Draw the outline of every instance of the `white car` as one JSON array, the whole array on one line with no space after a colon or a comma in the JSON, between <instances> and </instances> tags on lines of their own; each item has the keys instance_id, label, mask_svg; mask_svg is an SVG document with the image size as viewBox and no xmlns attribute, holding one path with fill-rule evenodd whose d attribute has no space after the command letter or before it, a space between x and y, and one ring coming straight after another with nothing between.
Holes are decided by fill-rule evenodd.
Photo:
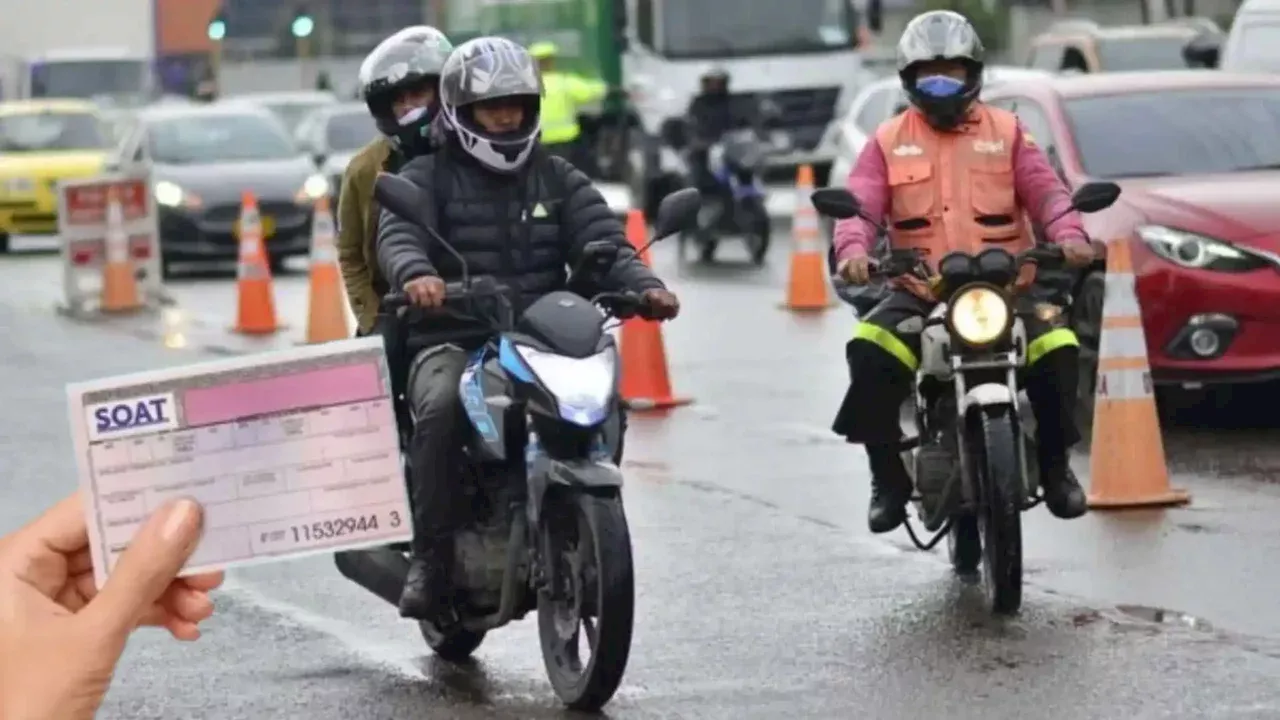
<instances>
[{"instance_id":1,"label":"white car","mask_svg":"<svg viewBox=\"0 0 1280 720\"><path fill-rule=\"evenodd\" d=\"M884 121L905 110L908 103L896 74L868 84L856 95L841 123L837 146L837 156L833 163L830 175L830 185L843 186L858 156L869 139ZM1045 71L1015 66L993 66L986 69L984 80L984 90L1009 81L1046 78L1052 75Z\"/></svg>"}]
</instances>

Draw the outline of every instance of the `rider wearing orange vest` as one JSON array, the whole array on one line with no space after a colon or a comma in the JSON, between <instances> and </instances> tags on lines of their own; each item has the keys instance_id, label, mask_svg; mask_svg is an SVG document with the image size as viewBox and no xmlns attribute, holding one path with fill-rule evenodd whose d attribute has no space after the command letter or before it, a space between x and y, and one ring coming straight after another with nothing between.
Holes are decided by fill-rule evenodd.
<instances>
[{"instance_id":1,"label":"rider wearing orange vest","mask_svg":"<svg viewBox=\"0 0 1280 720\"><path fill-rule=\"evenodd\" d=\"M870 219L888 224L891 248L918 248L931 265L951 251L973 252L994 245L1015 253L1033 246L1032 222L1042 227L1050 242L1062 244L1069 266L1086 266L1094 256L1077 212L1048 223L1070 207L1070 194L1014 114L977 102L982 83L983 47L975 30L963 16L949 11L931 11L909 22L897 47L897 67L912 107L883 124L861 153L847 183ZM847 349L852 381L832 428L851 442L865 444L874 481L868 521L874 533L890 532L904 521L912 487L897 448L901 435L899 409L910 393L918 365L923 317L936 305L926 284L916 278L895 278L891 295L858 323ZM1025 320L1028 341L1025 383L1037 417L1037 458L1046 506L1059 518L1075 518L1086 512L1086 497L1067 463L1067 450L1081 438L1072 416L1078 381L1078 342L1059 307ZM853 218L837 223L835 242L838 273L851 283L864 284L869 280L869 249L875 246L876 230L867 220ZM1025 290L1034 280L1035 266L1027 265L1017 284Z\"/></svg>"}]
</instances>

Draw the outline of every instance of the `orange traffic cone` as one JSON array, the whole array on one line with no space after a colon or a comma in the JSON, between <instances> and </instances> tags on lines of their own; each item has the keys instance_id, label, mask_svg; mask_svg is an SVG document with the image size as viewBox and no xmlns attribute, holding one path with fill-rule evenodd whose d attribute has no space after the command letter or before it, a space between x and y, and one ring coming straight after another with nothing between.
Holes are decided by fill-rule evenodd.
<instances>
[{"instance_id":1,"label":"orange traffic cone","mask_svg":"<svg viewBox=\"0 0 1280 720\"><path fill-rule=\"evenodd\" d=\"M328 198L323 196L315 205L312 236L312 245L309 287L309 309L306 342L310 344L327 342L347 338L350 334L342 288L336 248L336 229Z\"/></svg>"},{"instance_id":2,"label":"orange traffic cone","mask_svg":"<svg viewBox=\"0 0 1280 720\"><path fill-rule=\"evenodd\" d=\"M237 272L238 312L234 332L257 335L274 333L280 329L275 311L271 273L264 243L261 220L256 198L252 192L245 191L242 196L242 208L239 223L239 258Z\"/></svg>"},{"instance_id":3,"label":"orange traffic cone","mask_svg":"<svg viewBox=\"0 0 1280 720\"><path fill-rule=\"evenodd\" d=\"M1191 500L1186 492L1170 486L1141 317L1141 311L1136 294L1129 239L1120 239L1107 246L1106 286L1099 353L1091 453L1089 507L1107 509L1179 505Z\"/></svg>"},{"instance_id":4,"label":"orange traffic cone","mask_svg":"<svg viewBox=\"0 0 1280 720\"><path fill-rule=\"evenodd\" d=\"M809 199L815 184L812 166L803 165L798 169L796 185L797 200L793 216L792 245L789 280L784 308L795 311L810 312L826 310L836 305L828 294L826 261L817 214Z\"/></svg>"},{"instance_id":5,"label":"orange traffic cone","mask_svg":"<svg viewBox=\"0 0 1280 720\"><path fill-rule=\"evenodd\" d=\"M693 401L689 398L678 398L673 395L660 323L633 317L623 322L620 339L621 363L620 395L631 410L665 409L686 405ZM647 241L648 232L641 210L629 210L626 227L628 240L638 251ZM649 265L649 254L646 250L641 256L642 261Z\"/></svg>"},{"instance_id":6,"label":"orange traffic cone","mask_svg":"<svg viewBox=\"0 0 1280 720\"><path fill-rule=\"evenodd\" d=\"M108 186L105 219L105 237L104 241L106 260L103 271L103 279L100 306L101 311L109 313L129 312L139 310L142 304L129 247L129 239L124 227L124 216L118 185L113 183Z\"/></svg>"}]
</instances>

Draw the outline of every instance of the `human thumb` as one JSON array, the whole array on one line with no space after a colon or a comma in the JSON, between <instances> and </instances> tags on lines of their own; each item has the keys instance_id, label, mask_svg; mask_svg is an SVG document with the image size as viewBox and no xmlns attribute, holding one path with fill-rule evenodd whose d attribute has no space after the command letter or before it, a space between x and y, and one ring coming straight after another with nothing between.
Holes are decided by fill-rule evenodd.
<instances>
[{"instance_id":1,"label":"human thumb","mask_svg":"<svg viewBox=\"0 0 1280 720\"><path fill-rule=\"evenodd\" d=\"M109 576L105 585L82 614L94 615L94 625L123 634L131 632L150 608L160 599L195 550L202 534L203 520L202 508L193 500L179 499L165 504L153 514L136 533Z\"/></svg>"}]
</instances>

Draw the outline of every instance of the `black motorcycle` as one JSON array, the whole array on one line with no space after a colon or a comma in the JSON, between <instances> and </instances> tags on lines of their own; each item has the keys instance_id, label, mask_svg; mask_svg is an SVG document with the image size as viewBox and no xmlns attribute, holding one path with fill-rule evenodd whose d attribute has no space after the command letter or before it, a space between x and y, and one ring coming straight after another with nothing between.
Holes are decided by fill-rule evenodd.
<instances>
[{"instance_id":1,"label":"black motorcycle","mask_svg":"<svg viewBox=\"0 0 1280 720\"><path fill-rule=\"evenodd\" d=\"M389 294L383 302L388 357L405 444L411 431L402 395L408 358L403 349L404 332L416 322L429 322L441 312L490 326L494 337L470 355L458 389L471 432L455 460L467 514L455 539L455 584L460 622L445 628L423 620L419 630L434 652L448 661L469 658L488 632L536 610L542 654L553 690L569 708L596 711L611 699L622 679L630 651L634 609L634 584L630 537L621 497L622 475L613 459L622 441L616 343L605 324L612 318L647 317L648 307L636 292L602 293L589 300L568 290L548 293L515 317L512 290L491 276L470 277L465 260L421 219L419 209L432 202L421 188L399 177L380 175L375 186L376 199L389 211L420 226L461 263L464 280L446 284L445 308L436 312L411 309L402 293ZM340 573L392 604L398 603L409 566L405 546L338 553L336 560ZM663 199L655 231L659 239L695 222L700 200L698 191L689 188ZM603 241L588 244L570 282L570 288L597 287L616 258L617 244ZM585 662L579 655L579 636L585 633L592 655Z\"/></svg>"},{"instance_id":2,"label":"black motorcycle","mask_svg":"<svg viewBox=\"0 0 1280 720\"><path fill-rule=\"evenodd\" d=\"M686 258L686 248L691 245L695 247L701 262L712 262L720 242L725 236L740 236L754 264L764 264L770 246L772 225L766 208L766 194L761 177L767 149L756 128L743 128L727 132L708 152L708 168L716 184L716 192L707 194L697 227L679 235L679 254L681 259Z\"/></svg>"},{"instance_id":3,"label":"black motorcycle","mask_svg":"<svg viewBox=\"0 0 1280 720\"><path fill-rule=\"evenodd\" d=\"M907 530L917 547L929 551L945 536L948 540L950 561L956 573L972 577L982 566L984 590L992 613L1014 614L1021 608L1023 577L1020 513L1039 504L1039 481L1034 449L1034 415L1025 394L1019 390L1018 372L1025 367L1028 342L1023 320L1040 311L1041 305L1014 293L1014 283L1024 262L1047 268L1062 266L1064 258L1059 246L1043 245L1015 255L1001 248L987 248L975 255L953 251L939 261L936 274L916 250L892 250L876 264L871 276L880 281L909 275L928 283L938 303L923 324L915 401L917 437L902 441L901 451L915 488L913 499L924 528L935 536L921 543L908 521ZM862 217L880 227L863 213L859 202L846 189L828 188L813 193L812 202L820 214L839 219ZM1092 214L1113 205L1121 191L1117 184L1099 181L1081 186L1073 196L1070 209Z\"/></svg>"}]
</instances>

